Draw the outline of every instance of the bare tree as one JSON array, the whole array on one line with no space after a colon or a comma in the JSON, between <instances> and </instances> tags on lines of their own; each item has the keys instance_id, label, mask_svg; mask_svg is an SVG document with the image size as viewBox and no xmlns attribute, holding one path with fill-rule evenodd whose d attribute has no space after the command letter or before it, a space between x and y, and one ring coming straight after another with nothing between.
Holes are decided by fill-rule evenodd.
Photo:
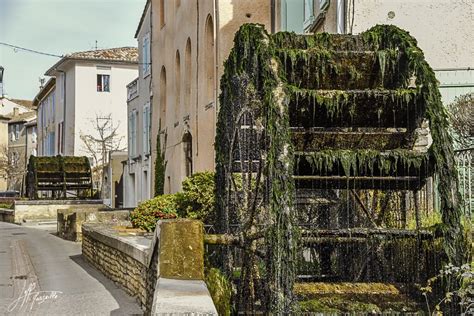
<instances>
[{"instance_id":1,"label":"bare tree","mask_svg":"<svg viewBox=\"0 0 474 316\"><path fill-rule=\"evenodd\" d=\"M467 93L469 94L462 95L456 98L454 102L448 105L448 109L451 126L453 133L454 138L458 146L462 148L470 148L474 147L474 93Z\"/></svg>"},{"instance_id":2,"label":"bare tree","mask_svg":"<svg viewBox=\"0 0 474 316\"><path fill-rule=\"evenodd\" d=\"M94 134L92 135L81 134L80 137L84 145L85 149L93 160L92 165L92 170L94 182L99 183L99 187L103 190L104 181L103 180L103 168L107 165L109 153L112 151L124 150L125 148L120 145L125 137L118 135L118 130L120 126L120 122L115 126L113 125L111 112L106 115L96 114L94 119L89 119L94 130Z\"/></svg>"},{"instance_id":3,"label":"bare tree","mask_svg":"<svg viewBox=\"0 0 474 316\"><path fill-rule=\"evenodd\" d=\"M26 173L25 165L26 166L25 160L24 153L20 151L20 152L9 150L8 146L4 145L0 147L0 175L6 178L9 190L16 190L21 191L23 184L24 177Z\"/></svg>"}]
</instances>

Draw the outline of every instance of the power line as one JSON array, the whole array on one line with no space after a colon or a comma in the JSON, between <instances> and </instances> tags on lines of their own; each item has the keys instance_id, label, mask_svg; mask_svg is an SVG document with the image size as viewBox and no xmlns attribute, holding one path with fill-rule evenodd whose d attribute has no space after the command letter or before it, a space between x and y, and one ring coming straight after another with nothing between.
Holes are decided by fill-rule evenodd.
<instances>
[{"instance_id":1,"label":"power line","mask_svg":"<svg viewBox=\"0 0 474 316\"><path fill-rule=\"evenodd\" d=\"M2 42L0 42L0 46L1 45L13 48L13 49L20 50L32 53L48 56L53 57L61 58L64 56L48 53L47 53L31 49L18 46Z\"/></svg>"}]
</instances>

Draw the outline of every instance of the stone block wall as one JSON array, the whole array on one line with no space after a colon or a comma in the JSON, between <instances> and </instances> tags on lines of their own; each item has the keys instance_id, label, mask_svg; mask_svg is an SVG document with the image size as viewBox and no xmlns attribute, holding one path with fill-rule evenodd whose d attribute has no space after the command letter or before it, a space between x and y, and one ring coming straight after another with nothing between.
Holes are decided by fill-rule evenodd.
<instances>
[{"instance_id":1,"label":"stone block wall","mask_svg":"<svg viewBox=\"0 0 474 316\"><path fill-rule=\"evenodd\" d=\"M0 208L0 222L4 222L13 223L14 221L14 211L10 209L8 209Z\"/></svg>"},{"instance_id":2,"label":"stone block wall","mask_svg":"<svg viewBox=\"0 0 474 316\"><path fill-rule=\"evenodd\" d=\"M112 236L109 230L102 225L98 224L87 224L83 231L82 240L82 253L86 260L100 271L107 277L119 285L130 295L136 298L139 303L146 314L150 313L152 307L154 292L158 274L157 269L157 251L152 252L150 261L148 258L149 254L148 249L142 250L129 245L118 237Z\"/></svg>"},{"instance_id":3,"label":"stone block wall","mask_svg":"<svg viewBox=\"0 0 474 316\"><path fill-rule=\"evenodd\" d=\"M57 211L61 209L93 208L97 209L101 209L105 207L102 202L102 200L16 200L14 205L15 223L27 222L28 221L53 221L57 219Z\"/></svg>"},{"instance_id":4,"label":"stone block wall","mask_svg":"<svg viewBox=\"0 0 474 316\"><path fill-rule=\"evenodd\" d=\"M183 314L216 315L217 313L211 297L203 280L204 275L203 250L203 228L201 222L188 220L166 220L159 222L153 238L132 235L124 236L122 232L118 232L113 226L99 223L85 223L82 227L82 253L87 261L120 286L129 294L137 299L147 316L153 312L171 314L178 312Z\"/></svg>"},{"instance_id":5,"label":"stone block wall","mask_svg":"<svg viewBox=\"0 0 474 316\"><path fill-rule=\"evenodd\" d=\"M123 224L124 222L128 222L130 211L125 210L123 211L100 211L96 208L79 208L75 209L62 209L57 211L57 230L58 236L64 239L74 241L82 241L82 224L87 222L104 223L113 223L117 225Z\"/></svg>"},{"instance_id":6,"label":"stone block wall","mask_svg":"<svg viewBox=\"0 0 474 316\"><path fill-rule=\"evenodd\" d=\"M108 246L89 237L85 234L83 238L82 253L87 260L110 279L122 286L125 291L132 296L135 296L142 306L145 306L147 300L146 285L147 269L145 265L120 251L112 247Z\"/></svg>"}]
</instances>

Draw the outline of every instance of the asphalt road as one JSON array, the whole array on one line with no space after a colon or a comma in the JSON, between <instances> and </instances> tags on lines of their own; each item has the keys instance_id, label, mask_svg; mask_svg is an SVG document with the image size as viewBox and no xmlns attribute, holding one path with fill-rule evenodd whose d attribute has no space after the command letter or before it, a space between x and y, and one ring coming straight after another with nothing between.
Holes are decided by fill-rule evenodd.
<instances>
[{"instance_id":1,"label":"asphalt road","mask_svg":"<svg viewBox=\"0 0 474 316\"><path fill-rule=\"evenodd\" d=\"M132 315L143 314L135 300L85 261L81 254L81 244L63 240L53 235L56 226L48 225L39 225L27 227L0 222L0 315Z\"/></svg>"}]
</instances>

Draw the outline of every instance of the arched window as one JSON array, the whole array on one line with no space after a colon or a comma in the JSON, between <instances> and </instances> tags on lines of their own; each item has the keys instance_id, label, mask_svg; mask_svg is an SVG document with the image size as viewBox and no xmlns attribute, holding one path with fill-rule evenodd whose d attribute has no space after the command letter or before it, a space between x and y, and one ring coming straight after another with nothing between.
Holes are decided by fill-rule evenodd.
<instances>
[{"instance_id":1,"label":"arched window","mask_svg":"<svg viewBox=\"0 0 474 316\"><path fill-rule=\"evenodd\" d=\"M180 55L179 50L176 51L175 72L175 81L176 79L175 86L175 102L174 106L175 114L175 122L179 121L180 112L181 90L181 68Z\"/></svg>"},{"instance_id":2,"label":"arched window","mask_svg":"<svg viewBox=\"0 0 474 316\"><path fill-rule=\"evenodd\" d=\"M167 95L166 74L166 70L164 66L163 66L161 70L160 81L160 128L162 129L166 128L166 121Z\"/></svg>"},{"instance_id":3,"label":"arched window","mask_svg":"<svg viewBox=\"0 0 474 316\"><path fill-rule=\"evenodd\" d=\"M161 28L164 27L165 23L165 0L160 0L159 12L160 14L160 26Z\"/></svg>"},{"instance_id":4,"label":"arched window","mask_svg":"<svg viewBox=\"0 0 474 316\"><path fill-rule=\"evenodd\" d=\"M184 82L185 80L184 87L184 106L186 110L185 112L188 113L191 105L190 103L191 101L191 82L192 74L191 53L191 41L189 37L187 40L185 52L185 67Z\"/></svg>"},{"instance_id":5,"label":"arched window","mask_svg":"<svg viewBox=\"0 0 474 316\"><path fill-rule=\"evenodd\" d=\"M192 175L193 171L193 163L192 142L192 138L191 134L188 132L186 133L185 133L182 140L184 153L184 164L185 176L188 177Z\"/></svg>"},{"instance_id":6,"label":"arched window","mask_svg":"<svg viewBox=\"0 0 474 316\"><path fill-rule=\"evenodd\" d=\"M215 60L214 37L214 33L213 20L211 16L212 15L208 15L206 23L205 32L205 36L206 40L205 44L206 46L205 51L205 55L206 60L205 64L206 66L207 96L208 101L210 102L214 101L215 77Z\"/></svg>"}]
</instances>

